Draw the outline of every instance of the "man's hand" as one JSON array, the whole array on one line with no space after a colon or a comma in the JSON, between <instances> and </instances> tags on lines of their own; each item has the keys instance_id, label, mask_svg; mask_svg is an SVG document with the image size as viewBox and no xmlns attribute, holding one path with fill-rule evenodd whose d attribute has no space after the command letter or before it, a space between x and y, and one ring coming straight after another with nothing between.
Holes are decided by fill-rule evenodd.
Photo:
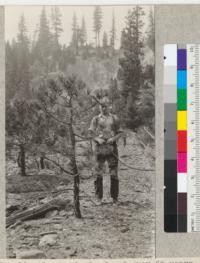
<instances>
[{"instance_id":1,"label":"man's hand","mask_svg":"<svg viewBox=\"0 0 200 263\"><path fill-rule=\"evenodd\" d=\"M107 143L112 144L116 141L121 137L123 137L123 133L121 131L120 133L111 138L107 140Z\"/></svg>"},{"instance_id":2,"label":"man's hand","mask_svg":"<svg viewBox=\"0 0 200 263\"><path fill-rule=\"evenodd\" d=\"M101 145L102 144L106 141L105 140L101 138L97 137L96 138L95 136L94 141Z\"/></svg>"},{"instance_id":3,"label":"man's hand","mask_svg":"<svg viewBox=\"0 0 200 263\"><path fill-rule=\"evenodd\" d=\"M115 141L115 137L111 137L113 138L109 138L107 141L108 144L113 144Z\"/></svg>"}]
</instances>

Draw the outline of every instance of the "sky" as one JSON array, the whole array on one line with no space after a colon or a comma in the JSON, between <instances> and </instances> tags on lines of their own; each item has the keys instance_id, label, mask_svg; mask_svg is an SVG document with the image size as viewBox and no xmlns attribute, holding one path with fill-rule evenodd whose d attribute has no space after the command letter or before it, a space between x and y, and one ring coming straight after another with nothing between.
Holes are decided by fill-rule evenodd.
<instances>
[{"instance_id":1,"label":"sky","mask_svg":"<svg viewBox=\"0 0 200 263\"><path fill-rule=\"evenodd\" d=\"M12 41L12 39L16 37L18 30L19 17L23 14L25 17L26 24L29 37L32 39L34 38L34 33L39 23L39 19L42 8L42 6L5 6L5 34L6 40ZM60 38L60 43L68 45L71 39L72 31L71 33L72 19L74 12L76 13L79 25L81 25L82 16L85 16L86 27L88 35L88 43L94 43L93 18L94 6L59 6L60 12L62 16L62 22L63 32ZM102 32L100 37L102 40L103 33L104 31L108 33L110 32L112 23L112 17L113 11L115 16L117 35L116 47L119 47L120 44L121 32L125 25L125 18L129 9L130 9L134 6L102 6L102 13L103 17L102 22ZM146 29L148 22L148 16L151 6L143 6L144 10L146 14L144 17L144 30ZM45 7L48 17L50 17L51 11L51 6L47 6Z\"/></svg>"}]
</instances>

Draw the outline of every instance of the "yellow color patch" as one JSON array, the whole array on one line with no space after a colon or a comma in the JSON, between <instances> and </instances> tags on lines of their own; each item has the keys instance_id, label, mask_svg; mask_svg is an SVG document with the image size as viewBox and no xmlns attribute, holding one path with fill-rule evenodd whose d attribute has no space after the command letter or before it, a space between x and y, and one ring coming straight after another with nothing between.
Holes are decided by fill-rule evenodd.
<instances>
[{"instance_id":1,"label":"yellow color patch","mask_svg":"<svg viewBox=\"0 0 200 263\"><path fill-rule=\"evenodd\" d=\"M187 111L177 111L177 130L187 130Z\"/></svg>"}]
</instances>

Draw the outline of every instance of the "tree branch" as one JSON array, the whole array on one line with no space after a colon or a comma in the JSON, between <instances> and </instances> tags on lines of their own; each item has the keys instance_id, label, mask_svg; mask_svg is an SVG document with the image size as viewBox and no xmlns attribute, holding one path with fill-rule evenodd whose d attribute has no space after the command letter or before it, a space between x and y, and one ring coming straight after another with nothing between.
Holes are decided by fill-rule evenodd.
<instances>
[{"instance_id":1,"label":"tree branch","mask_svg":"<svg viewBox=\"0 0 200 263\"><path fill-rule=\"evenodd\" d=\"M44 108L46 113L51 117L58 122L62 123L66 125L70 125L70 123L69 122L65 122L59 119L49 112L45 104L43 103Z\"/></svg>"},{"instance_id":2,"label":"tree branch","mask_svg":"<svg viewBox=\"0 0 200 263\"><path fill-rule=\"evenodd\" d=\"M48 158L49 157L45 157L43 158L51 162L58 167L64 172L71 175L75 176L76 175L71 172L67 170L66 170L56 162Z\"/></svg>"},{"instance_id":3,"label":"tree branch","mask_svg":"<svg viewBox=\"0 0 200 263\"><path fill-rule=\"evenodd\" d=\"M74 135L84 140L84 141L88 141L92 139L85 137L78 134L74 133Z\"/></svg>"},{"instance_id":4,"label":"tree branch","mask_svg":"<svg viewBox=\"0 0 200 263\"><path fill-rule=\"evenodd\" d=\"M77 119L83 118L83 115L82 114L83 114L91 109L97 105L97 102L93 104L89 107L82 111L81 110L81 115L80 113L78 117L77 115Z\"/></svg>"},{"instance_id":5,"label":"tree branch","mask_svg":"<svg viewBox=\"0 0 200 263\"><path fill-rule=\"evenodd\" d=\"M100 100L98 99L93 95L92 94L92 98L98 103L96 104L101 104Z\"/></svg>"},{"instance_id":6,"label":"tree branch","mask_svg":"<svg viewBox=\"0 0 200 263\"><path fill-rule=\"evenodd\" d=\"M150 133L150 131L149 131L144 127L143 126L143 130L150 136L152 140L155 140L155 136Z\"/></svg>"},{"instance_id":7,"label":"tree branch","mask_svg":"<svg viewBox=\"0 0 200 263\"><path fill-rule=\"evenodd\" d=\"M56 102L54 103L65 108L66 106L66 108L70 108L70 106L68 105L64 105L60 103ZM53 99L52 97L47 94L46 95L50 100ZM60 97L64 99L66 98L62 96L61 96Z\"/></svg>"}]
</instances>

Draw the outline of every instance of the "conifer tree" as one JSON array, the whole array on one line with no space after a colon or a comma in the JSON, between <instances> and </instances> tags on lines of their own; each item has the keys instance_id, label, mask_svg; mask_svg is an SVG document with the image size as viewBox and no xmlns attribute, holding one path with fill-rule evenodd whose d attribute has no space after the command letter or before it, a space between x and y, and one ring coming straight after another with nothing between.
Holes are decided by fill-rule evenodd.
<instances>
[{"instance_id":1,"label":"conifer tree","mask_svg":"<svg viewBox=\"0 0 200 263\"><path fill-rule=\"evenodd\" d=\"M81 46L85 46L87 42L87 33L86 28L85 19L86 18L82 17L82 25L81 26L79 40L80 38L80 44Z\"/></svg>"},{"instance_id":2,"label":"conifer tree","mask_svg":"<svg viewBox=\"0 0 200 263\"><path fill-rule=\"evenodd\" d=\"M49 61L52 55L52 37L49 26L49 22L47 18L45 7L43 7L40 17L39 29L38 36L36 43L35 49L36 58L40 61L42 65L46 67L47 71L49 66L50 61Z\"/></svg>"},{"instance_id":3,"label":"conifer tree","mask_svg":"<svg viewBox=\"0 0 200 263\"><path fill-rule=\"evenodd\" d=\"M154 53L155 45L155 29L154 20L154 16L152 8L151 8L149 12L149 20L148 24L149 22L148 28L146 33L147 35L147 44L151 49Z\"/></svg>"},{"instance_id":4,"label":"conifer tree","mask_svg":"<svg viewBox=\"0 0 200 263\"><path fill-rule=\"evenodd\" d=\"M140 89L141 88L142 80L141 76L142 74L142 65L141 60L143 56L143 48L142 50L143 44L142 35L143 23L142 18L144 15L143 7L137 6L130 10L129 9L126 19L126 26L122 32L122 36L121 45L124 51L124 55L119 61L120 67L118 73L118 78L122 83L122 94L126 102L126 107L127 123L132 127L138 124L138 119L133 118L133 116L139 116L139 113L137 111L137 107Z\"/></svg>"},{"instance_id":5,"label":"conifer tree","mask_svg":"<svg viewBox=\"0 0 200 263\"><path fill-rule=\"evenodd\" d=\"M113 49L114 51L115 47L116 36L116 32L115 17L114 13L113 11L112 20L112 27L110 33L110 45Z\"/></svg>"},{"instance_id":6,"label":"conifer tree","mask_svg":"<svg viewBox=\"0 0 200 263\"><path fill-rule=\"evenodd\" d=\"M80 30L77 22L77 18L76 13L73 14L72 27L72 34L71 45L74 50L76 55L78 55L79 42L79 38Z\"/></svg>"},{"instance_id":7,"label":"conifer tree","mask_svg":"<svg viewBox=\"0 0 200 263\"><path fill-rule=\"evenodd\" d=\"M6 84L6 103L7 103L15 96L17 88L17 70L16 70L18 66L17 57L17 44L15 40L14 39L11 43L9 42L6 43L6 50L5 54L6 56L5 60L6 64L5 65L6 69L5 73L6 75L5 77L6 81L5 86Z\"/></svg>"},{"instance_id":8,"label":"conifer tree","mask_svg":"<svg viewBox=\"0 0 200 263\"><path fill-rule=\"evenodd\" d=\"M16 74L17 74L16 81L16 88L17 88L16 92L16 96L20 97L23 96L23 98L28 98L30 95L30 86L29 88L30 82L30 70L29 72L30 65L30 61L29 40L27 35L27 31L25 21L24 15L22 15L19 22L16 46L17 57Z\"/></svg>"},{"instance_id":9,"label":"conifer tree","mask_svg":"<svg viewBox=\"0 0 200 263\"><path fill-rule=\"evenodd\" d=\"M52 70L57 71L60 67L60 62L62 54L61 54L62 52L61 47L59 43L59 39L62 32L63 32L61 20L61 14L59 10L58 6L54 6L56 7L52 7L51 14L51 22L53 34L51 35L53 36L52 40L52 54L53 58L52 65Z\"/></svg>"},{"instance_id":10,"label":"conifer tree","mask_svg":"<svg viewBox=\"0 0 200 263\"><path fill-rule=\"evenodd\" d=\"M53 8L52 6L51 15L51 21L53 33L54 40L58 43L61 33L63 32L61 20L61 14L58 6L54 6Z\"/></svg>"},{"instance_id":11,"label":"conifer tree","mask_svg":"<svg viewBox=\"0 0 200 263\"><path fill-rule=\"evenodd\" d=\"M102 43L103 41L103 46L104 48L108 47L108 36L106 32L104 32L103 36L103 40Z\"/></svg>"},{"instance_id":12,"label":"conifer tree","mask_svg":"<svg viewBox=\"0 0 200 263\"><path fill-rule=\"evenodd\" d=\"M102 26L102 11L100 6L96 6L94 10L93 18L94 20L94 24L95 40L96 48L99 47L100 47L100 34Z\"/></svg>"}]
</instances>

